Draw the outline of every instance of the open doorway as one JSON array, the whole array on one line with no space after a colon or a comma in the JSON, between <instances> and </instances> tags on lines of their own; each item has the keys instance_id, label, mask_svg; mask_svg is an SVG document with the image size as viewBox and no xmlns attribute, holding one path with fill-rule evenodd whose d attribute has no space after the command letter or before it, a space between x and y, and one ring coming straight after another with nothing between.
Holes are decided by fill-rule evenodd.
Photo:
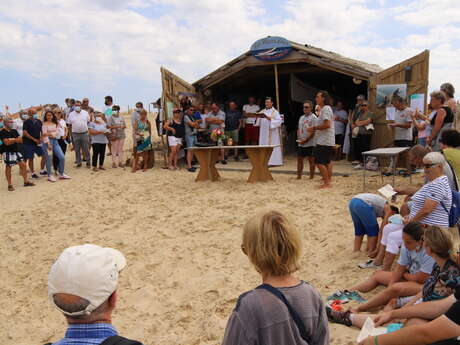
<instances>
[{"instance_id":1,"label":"open doorway","mask_svg":"<svg viewBox=\"0 0 460 345\"><path fill-rule=\"evenodd\" d=\"M368 82L364 80L354 80L353 77L306 63L289 63L285 64L278 64L279 103L277 106L284 118L285 124L285 149L286 153L296 152L296 131L299 118L302 114L302 102L308 99L314 101L316 91L327 90L335 100L341 100L344 104L346 109L352 109L355 103L357 95L363 94L367 97ZM245 104L249 96L254 96L262 107L264 100L268 95L276 101L275 73L273 64L247 67L213 85L206 94L205 101L216 101L222 104L226 104L230 101L236 101L241 107Z\"/></svg>"}]
</instances>

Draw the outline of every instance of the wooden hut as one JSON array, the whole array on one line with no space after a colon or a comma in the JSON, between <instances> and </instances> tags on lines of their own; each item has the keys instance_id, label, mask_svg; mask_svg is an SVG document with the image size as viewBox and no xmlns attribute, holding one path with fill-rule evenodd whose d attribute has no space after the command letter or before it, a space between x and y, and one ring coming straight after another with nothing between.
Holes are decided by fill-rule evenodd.
<instances>
[{"instance_id":1,"label":"wooden hut","mask_svg":"<svg viewBox=\"0 0 460 345\"><path fill-rule=\"evenodd\" d=\"M167 118L171 115L173 106L178 106L179 95L197 97L204 101L211 100L223 103L233 99L242 105L250 94L262 100L265 96L274 96L276 106L285 117L285 122L288 132L295 128L298 118L302 112L301 103L306 97L312 98L315 90L323 89L328 91L337 99L343 100L349 107L353 107L357 95L362 94L367 95L371 110L376 115L373 147L385 147L391 145L393 140L391 132L386 125L385 108L378 108L376 102L378 85L387 84L407 84L407 97L413 94L424 94L426 101L428 88L429 50L384 70L379 66L344 57L338 54L308 45L304 45L276 37L270 36L254 43L251 49L192 84L190 84L162 67L161 71L163 92L162 99Z\"/></svg>"}]
</instances>

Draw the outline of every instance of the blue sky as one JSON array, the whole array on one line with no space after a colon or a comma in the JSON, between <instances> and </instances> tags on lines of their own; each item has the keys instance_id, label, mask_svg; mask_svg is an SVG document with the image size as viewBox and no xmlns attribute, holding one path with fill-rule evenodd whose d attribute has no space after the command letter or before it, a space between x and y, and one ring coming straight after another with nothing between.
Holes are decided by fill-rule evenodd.
<instances>
[{"instance_id":1,"label":"blue sky","mask_svg":"<svg viewBox=\"0 0 460 345\"><path fill-rule=\"evenodd\" d=\"M13 109L17 109L19 103L26 106L44 103L62 103L65 97L89 97L96 107L101 106L104 95L111 94L122 107L132 106L138 99L147 103L159 97L161 92L160 67L164 66L189 81L193 82L248 49L254 41L268 35L279 35L300 43L306 43L337 52L346 56L389 67L426 49L431 49L430 70L430 89L436 89L441 82L449 81L460 88L460 68L457 63L460 52L460 2L456 0L387 1L345 0L315 1L309 0L267 1L257 0L82 0L1 0L0 5L0 105L7 104Z\"/></svg>"}]
</instances>

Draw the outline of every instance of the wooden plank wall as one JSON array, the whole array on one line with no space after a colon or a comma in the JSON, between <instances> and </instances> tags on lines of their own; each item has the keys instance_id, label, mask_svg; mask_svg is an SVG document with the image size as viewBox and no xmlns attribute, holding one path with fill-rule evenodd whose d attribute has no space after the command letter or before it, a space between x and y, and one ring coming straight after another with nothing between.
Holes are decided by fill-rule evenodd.
<instances>
[{"instance_id":1,"label":"wooden plank wall","mask_svg":"<svg viewBox=\"0 0 460 345\"><path fill-rule=\"evenodd\" d=\"M426 50L420 54L402 62L377 74L370 80L368 97L371 110L376 116L375 123L375 130L372 145L373 148L386 147L392 146L394 137L392 131L388 128L386 118L385 109L378 109L376 106L376 93L377 85L382 84L397 84L408 83L407 92L408 100L410 95L417 93L421 93L425 94L425 100L427 100L429 68L429 51ZM405 68L410 65L412 68L410 81L406 82L406 73Z\"/></svg>"}]
</instances>

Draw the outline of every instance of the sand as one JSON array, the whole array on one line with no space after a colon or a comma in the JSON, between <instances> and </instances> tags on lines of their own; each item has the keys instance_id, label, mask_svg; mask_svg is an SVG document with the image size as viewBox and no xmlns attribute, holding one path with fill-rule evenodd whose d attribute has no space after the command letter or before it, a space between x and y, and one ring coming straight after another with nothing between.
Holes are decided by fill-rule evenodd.
<instances>
[{"instance_id":1,"label":"sand","mask_svg":"<svg viewBox=\"0 0 460 345\"><path fill-rule=\"evenodd\" d=\"M134 174L124 169L112 169L102 172L71 168L75 156L71 152L67 156L68 172L73 179L52 184L42 178L33 189L22 187L15 168L14 174L17 191L8 192L2 175L0 187L0 202L2 206L0 281L1 320L0 337L5 344L38 344L63 338L66 326L64 318L47 300L47 274L54 260L68 246L90 243L117 248L126 255L128 264L120 280L118 307L113 316L113 322L122 335L140 340L145 344L219 344L223 337L225 325L239 295L260 284L260 278L240 249L242 227L247 218L260 210L275 209L289 214L302 234L304 251L298 277L313 284L324 297L338 289L348 287L367 277L373 271L357 269L356 264L365 260L365 255L352 255L353 228L346 204L352 196L362 191L361 174L335 178L334 189L323 191L315 189L320 181L296 181L291 174L276 174L274 183L246 184L247 172L223 172L224 180L217 183L194 183L194 175L184 169L173 172L161 169L159 161L153 170ZM331 325L331 345L353 344L359 331L337 325ZM382 184L375 177L367 189L373 193ZM111 166L110 156L104 165Z\"/></svg>"}]
</instances>

